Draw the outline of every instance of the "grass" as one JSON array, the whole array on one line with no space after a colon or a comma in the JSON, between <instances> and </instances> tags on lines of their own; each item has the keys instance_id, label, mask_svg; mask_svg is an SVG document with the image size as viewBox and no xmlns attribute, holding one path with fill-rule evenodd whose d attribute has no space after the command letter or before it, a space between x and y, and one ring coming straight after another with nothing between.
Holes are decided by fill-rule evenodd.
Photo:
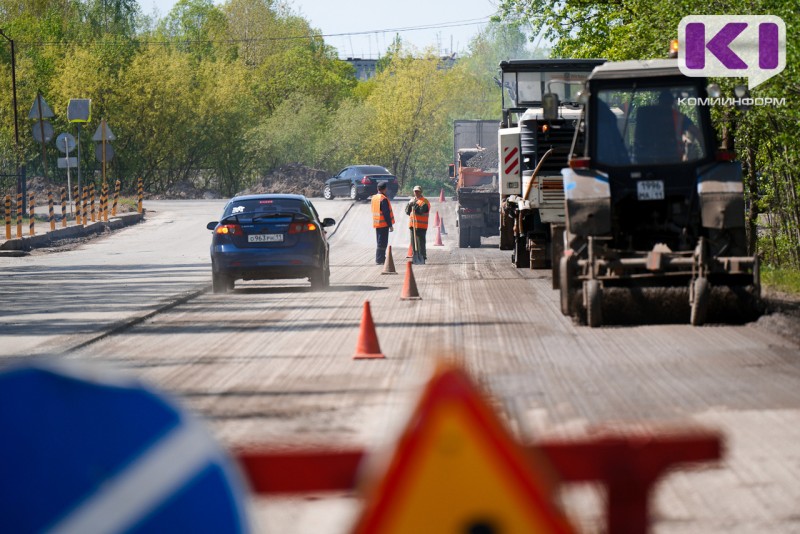
<instances>
[{"instance_id":1,"label":"grass","mask_svg":"<svg viewBox=\"0 0 800 534\"><path fill-rule=\"evenodd\" d=\"M800 269L787 268L783 268L764 265L761 268L761 277L762 285L773 290L780 291L797 295L800 295Z\"/></svg>"}]
</instances>

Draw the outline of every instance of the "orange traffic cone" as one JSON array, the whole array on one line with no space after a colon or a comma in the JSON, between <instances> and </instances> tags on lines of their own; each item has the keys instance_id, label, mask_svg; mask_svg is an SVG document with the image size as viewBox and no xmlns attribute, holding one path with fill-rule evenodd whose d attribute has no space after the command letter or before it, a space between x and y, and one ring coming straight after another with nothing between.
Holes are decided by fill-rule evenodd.
<instances>
[{"instance_id":1,"label":"orange traffic cone","mask_svg":"<svg viewBox=\"0 0 800 534\"><path fill-rule=\"evenodd\" d=\"M441 230L440 226L436 225L436 230L434 246L444 246L442 241L441 234Z\"/></svg>"},{"instance_id":2,"label":"orange traffic cone","mask_svg":"<svg viewBox=\"0 0 800 534\"><path fill-rule=\"evenodd\" d=\"M441 220L437 210L435 213L434 222L434 226L438 227L441 223Z\"/></svg>"},{"instance_id":3,"label":"orange traffic cone","mask_svg":"<svg viewBox=\"0 0 800 534\"><path fill-rule=\"evenodd\" d=\"M421 300L414 277L412 267L412 261L407 261L407 266L405 276L404 284L401 295L401 300Z\"/></svg>"},{"instance_id":4,"label":"orange traffic cone","mask_svg":"<svg viewBox=\"0 0 800 534\"><path fill-rule=\"evenodd\" d=\"M385 355L381 352L371 312L369 301L365 301L363 309L360 332L356 350L352 359L384 359Z\"/></svg>"},{"instance_id":5,"label":"orange traffic cone","mask_svg":"<svg viewBox=\"0 0 800 534\"><path fill-rule=\"evenodd\" d=\"M440 191L439 202L445 203L445 197L443 187Z\"/></svg>"},{"instance_id":6,"label":"orange traffic cone","mask_svg":"<svg viewBox=\"0 0 800 534\"><path fill-rule=\"evenodd\" d=\"M392 248L390 244L387 249L386 259L385 261L384 268L381 274L397 274L393 260Z\"/></svg>"},{"instance_id":7,"label":"orange traffic cone","mask_svg":"<svg viewBox=\"0 0 800 534\"><path fill-rule=\"evenodd\" d=\"M410 241L409 245L406 258L412 258L413 256L413 247L411 242Z\"/></svg>"}]
</instances>

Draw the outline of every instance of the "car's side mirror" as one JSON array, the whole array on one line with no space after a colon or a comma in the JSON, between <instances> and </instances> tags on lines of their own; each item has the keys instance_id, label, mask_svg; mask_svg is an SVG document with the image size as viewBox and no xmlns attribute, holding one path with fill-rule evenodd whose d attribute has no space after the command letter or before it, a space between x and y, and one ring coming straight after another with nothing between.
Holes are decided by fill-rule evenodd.
<instances>
[{"instance_id":1,"label":"car's side mirror","mask_svg":"<svg viewBox=\"0 0 800 534\"><path fill-rule=\"evenodd\" d=\"M335 220L332 218L324 218L322 222L322 227L324 228L328 227L333 226L336 224Z\"/></svg>"},{"instance_id":2,"label":"car's side mirror","mask_svg":"<svg viewBox=\"0 0 800 534\"><path fill-rule=\"evenodd\" d=\"M216 227L218 224L217 220L212 222L209 222L207 225L207 229L213 231Z\"/></svg>"}]
</instances>

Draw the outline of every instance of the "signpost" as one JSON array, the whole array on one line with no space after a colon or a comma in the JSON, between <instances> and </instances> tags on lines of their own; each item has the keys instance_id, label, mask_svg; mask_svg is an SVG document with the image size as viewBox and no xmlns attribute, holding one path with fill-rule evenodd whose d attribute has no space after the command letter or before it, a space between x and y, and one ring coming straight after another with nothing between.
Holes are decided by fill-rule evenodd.
<instances>
[{"instance_id":1,"label":"signpost","mask_svg":"<svg viewBox=\"0 0 800 534\"><path fill-rule=\"evenodd\" d=\"M81 157L81 148L80 143L81 127L83 123L88 123L91 118L91 99L71 99L68 104L67 115L68 122L76 124L77 132L78 186L79 191L82 190L81 169L80 163Z\"/></svg>"},{"instance_id":2,"label":"signpost","mask_svg":"<svg viewBox=\"0 0 800 534\"><path fill-rule=\"evenodd\" d=\"M69 197L70 209L70 213L73 214L72 199L72 193L70 173L70 168L77 167L77 158L69 156L70 151L75 148L75 139L70 133L61 133L56 140L56 147L62 152L66 154L66 158L58 158L58 168L66 168L67 172L67 189Z\"/></svg>"},{"instance_id":3,"label":"signpost","mask_svg":"<svg viewBox=\"0 0 800 534\"><path fill-rule=\"evenodd\" d=\"M97 158L102 164L102 182L105 187L106 184L106 163L112 159L114 155L113 149L108 142L117 139L108 126L106 120L102 119L100 125L93 136L92 140L98 142L95 153Z\"/></svg>"}]
</instances>

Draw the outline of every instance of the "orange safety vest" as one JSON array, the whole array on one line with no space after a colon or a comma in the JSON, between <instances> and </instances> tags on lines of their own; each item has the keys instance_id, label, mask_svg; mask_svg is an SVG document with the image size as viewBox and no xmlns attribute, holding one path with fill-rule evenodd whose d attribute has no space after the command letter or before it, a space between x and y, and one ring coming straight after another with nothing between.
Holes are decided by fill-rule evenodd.
<instances>
[{"instance_id":1,"label":"orange safety vest","mask_svg":"<svg viewBox=\"0 0 800 534\"><path fill-rule=\"evenodd\" d=\"M383 199L386 199L388 204L391 218L391 226L394 226L395 222L391 205L391 203L386 196L380 193L377 193L371 197L371 204L373 220L373 228L380 228L389 227L390 225L384 218L380 208L380 205Z\"/></svg>"},{"instance_id":2,"label":"orange safety vest","mask_svg":"<svg viewBox=\"0 0 800 534\"><path fill-rule=\"evenodd\" d=\"M409 219L409 228L427 229L430 209L430 202L424 197L422 197L415 203L421 207L426 204L428 205L428 213L422 214L417 214L412 209Z\"/></svg>"}]
</instances>

